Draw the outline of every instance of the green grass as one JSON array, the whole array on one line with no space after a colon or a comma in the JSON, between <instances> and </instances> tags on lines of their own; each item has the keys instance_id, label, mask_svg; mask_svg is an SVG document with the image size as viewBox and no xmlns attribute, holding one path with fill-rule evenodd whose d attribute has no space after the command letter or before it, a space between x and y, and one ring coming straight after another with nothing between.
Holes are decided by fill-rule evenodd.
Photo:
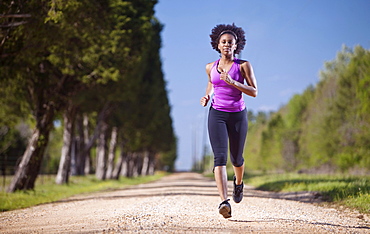
<instances>
[{"instance_id":1,"label":"green grass","mask_svg":"<svg viewBox=\"0 0 370 234\"><path fill-rule=\"evenodd\" d=\"M256 187L257 189L262 190L280 192L289 192L310 191L319 192L323 196L324 200L336 204L344 205L349 208L352 208L364 213L370 213L370 176L355 176L333 175L318 175L296 174L269 174L267 175L248 175L245 182Z\"/></svg>"},{"instance_id":2,"label":"green grass","mask_svg":"<svg viewBox=\"0 0 370 234\"><path fill-rule=\"evenodd\" d=\"M113 180L99 181L93 175L85 176L71 176L69 184L63 185L57 185L54 181L56 176L40 176L36 182L35 189L28 191L18 191L14 193L7 193L3 191L0 192L0 212L23 208L30 207L35 205L57 201L69 197L73 195L93 192L118 189L124 188L128 186L150 182L158 179L167 174L162 172L161 172L151 176L147 176L131 178L125 178L123 177L118 180ZM9 179L6 182L7 185L9 183Z\"/></svg>"}]
</instances>

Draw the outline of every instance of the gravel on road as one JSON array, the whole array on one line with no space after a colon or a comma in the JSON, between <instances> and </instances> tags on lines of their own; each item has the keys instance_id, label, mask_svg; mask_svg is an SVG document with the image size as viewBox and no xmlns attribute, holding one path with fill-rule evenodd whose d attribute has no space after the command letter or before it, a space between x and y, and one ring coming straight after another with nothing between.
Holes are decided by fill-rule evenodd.
<instances>
[{"instance_id":1,"label":"gravel on road","mask_svg":"<svg viewBox=\"0 0 370 234\"><path fill-rule=\"evenodd\" d=\"M225 220L218 212L217 208L221 201L218 195L216 185L213 179L204 177L200 174L183 172L169 175L155 182L134 186L120 190L111 191L74 196L68 199L24 209L0 213L0 233L370 233L370 221L368 216L344 209L340 210L321 204L316 193L279 193L259 191L247 186L244 189L244 197L242 202L237 204L231 201L232 217ZM231 199L232 181L229 181L229 195Z\"/></svg>"}]
</instances>

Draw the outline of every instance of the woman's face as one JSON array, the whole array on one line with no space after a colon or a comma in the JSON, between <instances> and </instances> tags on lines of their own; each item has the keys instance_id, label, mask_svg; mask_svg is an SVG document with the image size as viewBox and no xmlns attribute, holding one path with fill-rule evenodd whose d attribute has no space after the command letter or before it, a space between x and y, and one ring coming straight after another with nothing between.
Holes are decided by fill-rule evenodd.
<instances>
[{"instance_id":1,"label":"woman's face","mask_svg":"<svg viewBox=\"0 0 370 234\"><path fill-rule=\"evenodd\" d=\"M232 34L226 33L222 35L221 36L219 40L218 47L219 51L220 49L221 54L226 54L224 55L231 54L233 55L235 50L236 50L237 46L235 37Z\"/></svg>"}]
</instances>

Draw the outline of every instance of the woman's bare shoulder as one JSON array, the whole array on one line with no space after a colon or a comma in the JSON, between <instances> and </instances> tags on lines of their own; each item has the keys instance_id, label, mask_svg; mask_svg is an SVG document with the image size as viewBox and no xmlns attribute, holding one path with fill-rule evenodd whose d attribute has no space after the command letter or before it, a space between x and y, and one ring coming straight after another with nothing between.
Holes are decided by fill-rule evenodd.
<instances>
[{"instance_id":1,"label":"woman's bare shoulder","mask_svg":"<svg viewBox=\"0 0 370 234\"><path fill-rule=\"evenodd\" d=\"M208 74L209 72L212 68L215 62L216 61L211 62L206 64L206 70Z\"/></svg>"},{"instance_id":2,"label":"woman's bare shoulder","mask_svg":"<svg viewBox=\"0 0 370 234\"><path fill-rule=\"evenodd\" d=\"M212 61L214 62L207 63L206 66L207 67L212 67L216 61Z\"/></svg>"},{"instance_id":3,"label":"woman's bare shoulder","mask_svg":"<svg viewBox=\"0 0 370 234\"><path fill-rule=\"evenodd\" d=\"M240 66L243 70L250 70L251 68L251 63L249 61L245 60L238 60L238 62Z\"/></svg>"},{"instance_id":4,"label":"woman's bare shoulder","mask_svg":"<svg viewBox=\"0 0 370 234\"><path fill-rule=\"evenodd\" d=\"M249 66L250 64L250 62L246 60L239 59L238 58L237 63L244 66Z\"/></svg>"}]
</instances>

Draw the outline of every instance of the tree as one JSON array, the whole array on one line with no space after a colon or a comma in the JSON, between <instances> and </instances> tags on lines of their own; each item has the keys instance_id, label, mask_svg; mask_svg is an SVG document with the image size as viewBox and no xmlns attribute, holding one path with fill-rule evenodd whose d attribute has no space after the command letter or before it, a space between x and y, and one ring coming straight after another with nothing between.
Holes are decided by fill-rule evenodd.
<instances>
[{"instance_id":1,"label":"tree","mask_svg":"<svg viewBox=\"0 0 370 234\"><path fill-rule=\"evenodd\" d=\"M61 158L60 160L58 172L56 178L56 183L59 184L67 183L69 178L71 163L72 143L74 142L73 137L74 139L75 123L74 125L76 114L76 108L68 104L68 108L71 108L71 110L65 111L63 115L64 128L63 135L63 146L61 152Z\"/></svg>"},{"instance_id":2,"label":"tree","mask_svg":"<svg viewBox=\"0 0 370 234\"><path fill-rule=\"evenodd\" d=\"M35 129L9 188L9 192L21 189L32 189L40 169L55 116L64 116L64 144L57 179L57 183L67 183L71 167L77 166L73 173L82 173L81 166L85 160L87 152L94 146L96 140L100 135L101 155L105 154L106 144L103 139L108 139L108 131L101 131L105 128L109 131L117 126L118 142L122 158L129 156L137 167L136 173L154 172L155 162L162 153L173 152L176 146L170 115L170 109L162 73L159 53L161 24L153 17L155 1L142 0L138 1L107 0L99 1L74 0L62 1L33 1L13 1L1 9L7 16L6 28L0 32L2 37L0 50L2 61L0 68L0 74L3 79L4 89L0 89L1 94L11 94L12 98L6 105L5 113L9 116L27 117L31 111L35 124ZM102 170L101 175L105 174L105 155L98 166ZM164 164L173 165L175 156L174 152ZM147 105L146 112L137 109L138 102ZM90 119L90 138L87 137L87 115ZM11 102L16 103L15 108L11 108ZM161 134L164 139L158 139L157 134Z\"/></svg>"},{"instance_id":3,"label":"tree","mask_svg":"<svg viewBox=\"0 0 370 234\"><path fill-rule=\"evenodd\" d=\"M334 172L339 170L343 172L354 170L358 173L369 169L370 136L369 131L370 124L369 103L370 91L369 86L370 62L370 52L358 45L353 49L344 46L334 60L325 63L325 67L320 74L321 81L314 86L309 86L303 93L293 96L289 102L270 117L266 119L266 124L259 124L258 116L256 122L252 124L248 136L252 141L261 137L260 149L259 153L262 159L264 169L277 169L311 171ZM278 163L284 158L283 164ZM259 131L255 130L258 125Z\"/></svg>"},{"instance_id":4,"label":"tree","mask_svg":"<svg viewBox=\"0 0 370 234\"><path fill-rule=\"evenodd\" d=\"M282 169L283 164L282 149L282 136L285 125L282 117L280 113L275 113L271 118L267 125L267 129L262 132L261 147L260 152L263 162L261 169L265 170L278 169Z\"/></svg>"},{"instance_id":5,"label":"tree","mask_svg":"<svg viewBox=\"0 0 370 234\"><path fill-rule=\"evenodd\" d=\"M99 62L99 66L94 72L101 75L104 79L88 89L78 93L70 105L78 105L78 110L83 113L90 112L100 112L95 129L90 141L85 150L81 150L75 154L79 161L84 161L83 158L88 148L92 146L92 142L98 139L97 145L96 176L100 179L105 179L107 166L106 164L108 131L112 126L111 116L121 100L127 102L131 97L136 95L133 90L136 82L132 78L133 71L141 69L139 65L143 63L143 56L147 41L147 35L150 30L151 20L154 14L153 7L156 1L151 1L149 5L147 1L124 1L117 0L110 1L106 8L101 9L104 21L104 30L101 35L101 46L92 45L91 50L95 51L95 57L97 57Z\"/></svg>"},{"instance_id":6,"label":"tree","mask_svg":"<svg viewBox=\"0 0 370 234\"><path fill-rule=\"evenodd\" d=\"M368 130L370 126L370 121L369 114L363 111L368 104L368 100L363 99L363 95L369 97L370 90L363 86L370 73L370 62L369 64L370 52L357 45L354 50L350 50L344 55L350 58L345 67L345 70L338 75L338 89L332 109L332 114L328 119L329 122L331 119L336 128L336 140L338 144L335 149L336 158L335 163L341 170L345 171L357 165L361 165L370 168L361 162L365 161L370 151L369 142L370 144L370 135Z\"/></svg>"},{"instance_id":7,"label":"tree","mask_svg":"<svg viewBox=\"0 0 370 234\"><path fill-rule=\"evenodd\" d=\"M101 21L95 20L93 27L84 27L92 24L91 20L96 18L98 9L104 2L94 2L88 1L84 4L78 1L71 0L67 2L43 1L36 0L27 2L19 1L13 4L13 11L32 15L27 24L19 26L8 33L8 39L3 45L1 50L5 63L1 66L2 73L6 79L17 87L17 93L22 99L27 101L35 119L36 127L14 176L8 191L12 192L19 189L33 189L47 144L50 131L53 126L53 121L56 113L65 107L68 99L84 87L85 83L92 83L108 78L91 69L97 67L95 61L83 59L93 54L89 50L91 44L97 42L100 37L94 37Z\"/></svg>"}]
</instances>

